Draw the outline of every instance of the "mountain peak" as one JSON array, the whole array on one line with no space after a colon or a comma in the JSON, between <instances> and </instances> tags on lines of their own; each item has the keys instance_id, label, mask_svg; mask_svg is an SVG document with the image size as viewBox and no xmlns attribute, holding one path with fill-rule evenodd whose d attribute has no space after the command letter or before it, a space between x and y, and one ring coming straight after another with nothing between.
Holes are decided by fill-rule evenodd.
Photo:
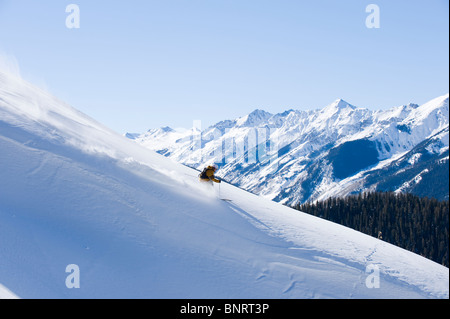
<instances>
[{"instance_id":1,"label":"mountain peak","mask_svg":"<svg viewBox=\"0 0 450 319\"><path fill-rule=\"evenodd\" d=\"M237 120L237 125L240 126L254 126L258 125L267 120L272 116L272 114L263 110L259 109L256 109L247 115L242 117Z\"/></svg>"},{"instance_id":2,"label":"mountain peak","mask_svg":"<svg viewBox=\"0 0 450 319\"><path fill-rule=\"evenodd\" d=\"M324 108L322 109L322 113L326 114L327 117L329 117L336 113L338 113L343 110L350 108L352 110L356 109L356 107L350 104L344 100L340 98L339 98Z\"/></svg>"},{"instance_id":3,"label":"mountain peak","mask_svg":"<svg viewBox=\"0 0 450 319\"><path fill-rule=\"evenodd\" d=\"M258 117L271 116L272 114L261 109L256 109L250 113L249 116L256 117L254 116Z\"/></svg>"},{"instance_id":4,"label":"mountain peak","mask_svg":"<svg viewBox=\"0 0 450 319\"><path fill-rule=\"evenodd\" d=\"M410 103L406 105L406 107L414 109L416 109L420 106L419 105L414 103Z\"/></svg>"},{"instance_id":5,"label":"mountain peak","mask_svg":"<svg viewBox=\"0 0 450 319\"><path fill-rule=\"evenodd\" d=\"M152 134L157 133L166 133L174 131L173 129L168 126L164 126L166 127L163 127L151 129L150 129L146 132Z\"/></svg>"},{"instance_id":6,"label":"mountain peak","mask_svg":"<svg viewBox=\"0 0 450 319\"><path fill-rule=\"evenodd\" d=\"M175 130L168 126L164 126L166 127L161 127L161 131L166 132L171 132Z\"/></svg>"},{"instance_id":7,"label":"mountain peak","mask_svg":"<svg viewBox=\"0 0 450 319\"><path fill-rule=\"evenodd\" d=\"M338 109L344 109L348 107L355 109L355 107L347 102L341 98L340 98L336 100L329 106L331 106Z\"/></svg>"}]
</instances>

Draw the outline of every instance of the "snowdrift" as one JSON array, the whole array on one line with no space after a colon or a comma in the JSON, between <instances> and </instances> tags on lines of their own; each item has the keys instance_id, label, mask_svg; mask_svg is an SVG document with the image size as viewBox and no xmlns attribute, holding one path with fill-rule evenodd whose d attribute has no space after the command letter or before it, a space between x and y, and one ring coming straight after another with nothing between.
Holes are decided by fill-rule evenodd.
<instances>
[{"instance_id":1,"label":"snowdrift","mask_svg":"<svg viewBox=\"0 0 450 319\"><path fill-rule=\"evenodd\" d=\"M119 135L50 95L18 78L0 72L0 297L5 298L336 298L449 298L449 269L427 259L366 235L315 217L304 214L223 183L219 196L233 200L227 203L218 199L218 190L198 185L197 172L178 164ZM79 270L79 288L69 288L66 281L72 274L66 271L67 265L77 265Z\"/></svg>"}]
</instances>

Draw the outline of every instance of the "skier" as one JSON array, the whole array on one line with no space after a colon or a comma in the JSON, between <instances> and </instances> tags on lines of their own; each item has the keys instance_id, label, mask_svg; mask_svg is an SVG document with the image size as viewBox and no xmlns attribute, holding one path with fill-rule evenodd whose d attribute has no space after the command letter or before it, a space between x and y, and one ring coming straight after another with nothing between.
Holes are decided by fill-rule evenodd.
<instances>
[{"instance_id":1,"label":"skier","mask_svg":"<svg viewBox=\"0 0 450 319\"><path fill-rule=\"evenodd\" d=\"M212 186L212 182L221 183L221 180L215 178L214 174L217 169L217 166L215 165L211 165L206 167L205 167L201 173L200 172L199 177L200 181L210 183L211 183Z\"/></svg>"}]
</instances>

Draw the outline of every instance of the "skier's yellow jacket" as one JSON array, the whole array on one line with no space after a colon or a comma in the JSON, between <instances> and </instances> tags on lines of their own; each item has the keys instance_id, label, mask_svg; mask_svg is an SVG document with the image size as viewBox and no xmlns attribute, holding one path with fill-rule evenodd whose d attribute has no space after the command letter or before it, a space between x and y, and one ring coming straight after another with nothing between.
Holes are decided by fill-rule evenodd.
<instances>
[{"instance_id":1,"label":"skier's yellow jacket","mask_svg":"<svg viewBox=\"0 0 450 319\"><path fill-rule=\"evenodd\" d=\"M218 183L222 182L214 177L215 168L213 167L207 167L199 176L201 181L212 181Z\"/></svg>"}]
</instances>

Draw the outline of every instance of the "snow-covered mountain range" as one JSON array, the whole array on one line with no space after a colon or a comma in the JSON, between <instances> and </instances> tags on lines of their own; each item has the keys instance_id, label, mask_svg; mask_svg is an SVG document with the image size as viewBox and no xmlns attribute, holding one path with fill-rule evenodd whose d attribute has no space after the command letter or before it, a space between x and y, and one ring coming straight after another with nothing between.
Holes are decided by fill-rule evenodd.
<instances>
[{"instance_id":1,"label":"snow-covered mountain range","mask_svg":"<svg viewBox=\"0 0 450 319\"><path fill-rule=\"evenodd\" d=\"M47 93L22 80L0 72L0 298L324 298L449 298L449 269L413 253L348 228L299 212L223 182L219 194L233 201L227 202L216 198L219 190L206 187L198 182L196 171L146 148L118 134Z\"/></svg>"},{"instance_id":2,"label":"snow-covered mountain range","mask_svg":"<svg viewBox=\"0 0 450 319\"><path fill-rule=\"evenodd\" d=\"M335 196L341 196L371 190L406 192L442 199L449 199L448 177L449 167L449 120L448 93L421 105L411 104L394 107L383 111L376 111L353 106L340 98L322 109L311 111L288 110L282 113L272 114L258 109L238 119L222 121L202 131L197 128L181 132L166 127L131 136L136 142L184 164L200 169L205 165L214 162L221 168L219 175L233 184L252 192L283 203L294 204Z\"/></svg>"}]
</instances>

